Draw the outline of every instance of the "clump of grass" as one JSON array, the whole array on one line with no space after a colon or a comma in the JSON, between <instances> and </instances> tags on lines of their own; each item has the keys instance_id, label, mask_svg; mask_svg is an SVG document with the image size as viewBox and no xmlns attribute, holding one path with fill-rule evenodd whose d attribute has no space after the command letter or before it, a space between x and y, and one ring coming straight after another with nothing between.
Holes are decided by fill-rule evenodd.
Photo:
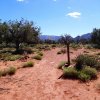
<instances>
[{"instance_id":1,"label":"clump of grass","mask_svg":"<svg viewBox=\"0 0 100 100\"><path fill-rule=\"evenodd\" d=\"M16 68L12 67L10 67L6 69L0 71L0 76L13 75L15 74L16 70Z\"/></svg>"},{"instance_id":2,"label":"clump of grass","mask_svg":"<svg viewBox=\"0 0 100 100\"><path fill-rule=\"evenodd\" d=\"M42 59L42 56L38 55L35 55L33 58L33 59L40 60Z\"/></svg>"},{"instance_id":3,"label":"clump of grass","mask_svg":"<svg viewBox=\"0 0 100 100\"><path fill-rule=\"evenodd\" d=\"M77 79L78 75L78 71L73 67L70 67L62 69L64 70L63 78L68 78Z\"/></svg>"},{"instance_id":4,"label":"clump of grass","mask_svg":"<svg viewBox=\"0 0 100 100\"><path fill-rule=\"evenodd\" d=\"M86 45L86 49L93 49L92 45Z\"/></svg>"},{"instance_id":5,"label":"clump of grass","mask_svg":"<svg viewBox=\"0 0 100 100\"><path fill-rule=\"evenodd\" d=\"M21 56L19 55L13 55L6 57L6 59L4 60L10 61L14 61L21 58Z\"/></svg>"},{"instance_id":6,"label":"clump of grass","mask_svg":"<svg viewBox=\"0 0 100 100\"><path fill-rule=\"evenodd\" d=\"M23 64L23 68L29 67L33 67L34 65L34 63L30 61L31 62L25 62L27 63Z\"/></svg>"},{"instance_id":7,"label":"clump of grass","mask_svg":"<svg viewBox=\"0 0 100 100\"><path fill-rule=\"evenodd\" d=\"M10 67L7 71L8 75L14 75L16 71L16 68L12 67Z\"/></svg>"},{"instance_id":8,"label":"clump of grass","mask_svg":"<svg viewBox=\"0 0 100 100\"><path fill-rule=\"evenodd\" d=\"M80 44L71 43L73 44L70 45L73 49L78 50L76 49L81 49L82 48Z\"/></svg>"},{"instance_id":9,"label":"clump of grass","mask_svg":"<svg viewBox=\"0 0 100 100\"><path fill-rule=\"evenodd\" d=\"M84 69L80 70L78 70L74 67L63 68L63 78L69 78L74 79L78 79L84 82L86 82L90 80L98 78L97 77L97 70L95 68L87 67L87 65Z\"/></svg>"},{"instance_id":10,"label":"clump of grass","mask_svg":"<svg viewBox=\"0 0 100 100\"><path fill-rule=\"evenodd\" d=\"M76 66L75 64L76 69L80 70L84 68L84 66L88 66L93 67L95 68L98 62L96 58L88 55L79 55L76 59Z\"/></svg>"},{"instance_id":11,"label":"clump of grass","mask_svg":"<svg viewBox=\"0 0 100 100\"><path fill-rule=\"evenodd\" d=\"M91 76L92 80L94 78L97 78L97 70L95 68L91 68L88 66L86 66L81 72L86 74L90 76Z\"/></svg>"},{"instance_id":12,"label":"clump of grass","mask_svg":"<svg viewBox=\"0 0 100 100\"><path fill-rule=\"evenodd\" d=\"M64 67L67 62L68 61L61 61L59 65L58 64L58 69L62 69L63 65Z\"/></svg>"},{"instance_id":13,"label":"clump of grass","mask_svg":"<svg viewBox=\"0 0 100 100\"><path fill-rule=\"evenodd\" d=\"M42 52L38 52L38 55L43 56L43 53Z\"/></svg>"},{"instance_id":14,"label":"clump of grass","mask_svg":"<svg viewBox=\"0 0 100 100\"><path fill-rule=\"evenodd\" d=\"M78 76L78 77L81 81L86 82L90 80L91 79L90 75L84 73L80 73Z\"/></svg>"},{"instance_id":15,"label":"clump of grass","mask_svg":"<svg viewBox=\"0 0 100 100\"><path fill-rule=\"evenodd\" d=\"M21 58L21 55L15 55L8 53L3 53L5 54L0 54L0 58L1 60L10 61L14 61Z\"/></svg>"}]
</instances>

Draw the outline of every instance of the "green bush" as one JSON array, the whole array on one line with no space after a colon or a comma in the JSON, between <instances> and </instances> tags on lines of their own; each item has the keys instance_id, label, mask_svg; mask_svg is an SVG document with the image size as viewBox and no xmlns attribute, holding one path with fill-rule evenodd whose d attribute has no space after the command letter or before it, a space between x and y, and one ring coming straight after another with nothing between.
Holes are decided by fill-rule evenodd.
<instances>
[{"instance_id":1,"label":"green bush","mask_svg":"<svg viewBox=\"0 0 100 100\"><path fill-rule=\"evenodd\" d=\"M77 79L78 77L78 71L73 67L67 67L69 68L64 68L63 71L64 71L63 78L68 78Z\"/></svg>"},{"instance_id":2,"label":"green bush","mask_svg":"<svg viewBox=\"0 0 100 100\"><path fill-rule=\"evenodd\" d=\"M0 76L12 75L15 74L16 70L16 68L12 67L10 67L6 69L0 71Z\"/></svg>"},{"instance_id":3,"label":"green bush","mask_svg":"<svg viewBox=\"0 0 100 100\"><path fill-rule=\"evenodd\" d=\"M81 49L81 48L80 44L71 43L73 44L70 45L73 49L78 50L76 49Z\"/></svg>"},{"instance_id":4,"label":"green bush","mask_svg":"<svg viewBox=\"0 0 100 100\"><path fill-rule=\"evenodd\" d=\"M42 56L38 55L37 55L33 57L33 59L40 60L42 59Z\"/></svg>"},{"instance_id":5,"label":"green bush","mask_svg":"<svg viewBox=\"0 0 100 100\"><path fill-rule=\"evenodd\" d=\"M84 55L80 55L76 58L75 62L76 61L75 69L76 68L78 70L79 70L83 69L84 65L85 57Z\"/></svg>"},{"instance_id":6,"label":"green bush","mask_svg":"<svg viewBox=\"0 0 100 100\"><path fill-rule=\"evenodd\" d=\"M92 68L88 66L86 67L82 70L82 73L89 75L90 75L91 79L93 78L97 78L97 70L94 68Z\"/></svg>"},{"instance_id":7,"label":"green bush","mask_svg":"<svg viewBox=\"0 0 100 100\"><path fill-rule=\"evenodd\" d=\"M5 60L10 61L14 61L21 58L21 56L19 55L13 55L6 57Z\"/></svg>"},{"instance_id":8,"label":"green bush","mask_svg":"<svg viewBox=\"0 0 100 100\"><path fill-rule=\"evenodd\" d=\"M81 70L77 70L76 68L72 67L63 68L63 78L69 78L74 79L78 79L84 82L86 82L90 80L98 78L97 77L97 70L94 68L93 68L86 66L85 68Z\"/></svg>"},{"instance_id":9,"label":"green bush","mask_svg":"<svg viewBox=\"0 0 100 100\"><path fill-rule=\"evenodd\" d=\"M66 61L61 61L59 65L58 64L58 69L62 69L62 65L63 66L68 62Z\"/></svg>"},{"instance_id":10,"label":"green bush","mask_svg":"<svg viewBox=\"0 0 100 100\"><path fill-rule=\"evenodd\" d=\"M30 61L31 62L25 62L27 63L23 64L23 68L29 67L33 67L34 65L34 63Z\"/></svg>"},{"instance_id":11,"label":"green bush","mask_svg":"<svg viewBox=\"0 0 100 100\"><path fill-rule=\"evenodd\" d=\"M76 69L80 70L84 68L84 66L96 67L94 66L96 66L98 62L96 58L92 56L86 55L79 55L76 59L76 66L75 64Z\"/></svg>"},{"instance_id":12,"label":"green bush","mask_svg":"<svg viewBox=\"0 0 100 100\"><path fill-rule=\"evenodd\" d=\"M78 76L78 77L81 81L86 82L90 80L91 79L90 75L86 74L81 72Z\"/></svg>"},{"instance_id":13,"label":"green bush","mask_svg":"<svg viewBox=\"0 0 100 100\"><path fill-rule=\"evenodd\" d=\"M21 58L21 55L15 55L8 53L3 53L5 54L0 54L0 58L1 60L10 61L14 61Z\"/></svg>"},{"instance_id":14,"label":"green bush","mask_svg":"<svg viewBox=\"0 0 100 100\"><path fill-rule=\"evenodd\" d=\"M8 76L9 75L11 75L15 74L16 70L16 68L12 67L10 67L7 71Z\"/></svg>"}]
</instances>

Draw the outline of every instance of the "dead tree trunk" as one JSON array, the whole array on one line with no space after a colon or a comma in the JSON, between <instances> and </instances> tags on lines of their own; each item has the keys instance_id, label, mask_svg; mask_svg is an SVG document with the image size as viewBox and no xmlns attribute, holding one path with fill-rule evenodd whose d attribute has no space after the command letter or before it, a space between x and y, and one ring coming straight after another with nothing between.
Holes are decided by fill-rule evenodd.
<instances>
[{"instance_id":1,"label":"dead tree trunk","mask_svg":"<svg viewBox=\"0 0 100 100\"><path fill-rule=\"evenodd\" d=\"M68 63L68 67L70 64L70 54L69 43L67 45L67 55Z\"/></svg>"}]
</instances>

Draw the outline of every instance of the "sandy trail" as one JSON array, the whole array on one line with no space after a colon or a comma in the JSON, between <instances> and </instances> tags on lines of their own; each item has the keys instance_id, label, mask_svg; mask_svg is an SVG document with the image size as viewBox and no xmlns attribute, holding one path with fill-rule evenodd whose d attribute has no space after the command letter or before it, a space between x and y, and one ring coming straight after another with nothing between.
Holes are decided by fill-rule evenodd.
<instances>
[{"instance_id":1,"label":"sandy trail","mask_svg":"<svg viewBox=\"0 0 100 100\"><path fill-rule=\"evenodd\" d=\"M32 68L19 69L15 75L11 77L9 76L0 78L0 100L100 100L100 98L99 93L95 90L94 85L95 87L96 82L100 82L99 79L95 81L91 82L90 82L87 84L83 84L81 83L77 80L71 80L65 79L67 80L59 79L58 78L62 73L62 71L58 69L57 68L58 65L60 61L66 60L66 54L62 55L58 55L56 54L59 49L54 49L50 51L46 51L42 60L38 62L36 62L34 67ZM82 48L81 50L75 51L71 54L71 59L75 58L76 56L84 51Z\"/></svg>"}]
</instances>

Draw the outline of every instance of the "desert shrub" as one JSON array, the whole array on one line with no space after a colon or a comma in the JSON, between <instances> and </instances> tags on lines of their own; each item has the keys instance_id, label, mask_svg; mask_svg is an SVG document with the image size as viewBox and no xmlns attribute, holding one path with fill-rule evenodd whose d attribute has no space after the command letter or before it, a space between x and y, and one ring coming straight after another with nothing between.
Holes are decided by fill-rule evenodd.
<instances>
[{"instance_id":1,"label":"desert shrub","mask_svg":"<svg viewBox=\"0 0 100 100\"><path fill-rule=\"evenodd\" d=\"M78 76L78 77L81 81L86 82L90 80L91 79L90 75L86 74L81 72Z\"/></svg>"},{"instance_id":2,"label":"desert shrub","mask_svg":"<svg viewBox=\"0 0 100 100\"><path fill-rule=\"evenodd\" d=\"M6 69L0 71L0 76L12 75L15 74L16 70L16 68L12 67L10 67Z\"/></svg>"},{"instance_id":3,"label":"desert shrub","mask_svg":"<svg viewBox=\"0 0 100 100\"><path fill-rule=\"evenodd\" d=\"M76 66L75 64L76 69L80 70L80 69L84 68L84 66L96 67L94 66L96 66L98 62L96 58L88 55L79 55L76 59Z\"/></svg>"},{"instance_id":4,"label":"desert shrub","mask_svg":"<svg viewBox=\"0 0 100 100\"><path fill-rule=\"evenodd\" d=\"M52 44L51 46L52 48L56 47L56 44Z\"/></svg>"},{"instance_id":5,"label":"desert shrub","mask_svg":"<svg viewBox=\"0 0 100 100\"><path fill-rule=\"evenodd\" d=\"M92 68L88 66L86 66L81 72L86 74L89 75L90 75L91 79L96 78L97 78L97 70L94 68Z\"/></svg>"},{"instance_id":6,"label":"desert shrub","mask_svg":"<svg viewBox=\"0 0 100 100\"><path fill-rule=\"evenodd\" d=\"M76 63L75 67L78 71L79 70L83 69L84 65L84 61L85 59L84 55L79 55L76 59L76 61L75 59Z\"/></svg>"},{"instance_id":7,"label":"desert shrub","mask_svg":"<svg viewBox=\"0 0 100 100\"><path fill-rule=\"evenodd\" d=\"M9 67L11 68L8 68L7 73L8 75L12 75L15 74L16 70L17 69L13 67Z\"/></svg>"},{"instance_id":8,"label":"desert shrub","mask_svg":"<svg viewBox=\"0 0 100 100\"><path fill-rule=\"evenodd\" d=\"M19 55L13 55L6 57L5 60L10 61L14 61L21 58L21 56Z\"/></svg>"},{"instance_id":9,"label":"desert shrub","mask_svg":"<svg viewBox=\"0 0 100 100\"><path fill-rule=\"evenodd\" d=\"M42 52L38 52L38 55L43 56L43 53Z\"/></svg>"},{"instance_id":10,"label":"desert shrub","mask_svg":"<svg viewBox=\"0 0 100 100\"><path fill-rule=\"evenodd\" d=\"M42 59L42 56L38 55L34 55L36 56L32 57L33 59L40 60Z\"/></svg>"},{"instance_id":11,"label":"desert shrub","mask_svg":"<svg viewBox=\"0 0 100 100\"><path fill-rule=\"evenodd\" d=\"M81 49L81 48L80 44L71 43L73 44L70 45L73 49L78 50L76 49Z\"/></svg>"},{"instance_id":12,"label":"desert shrub","mask_svg":"<svg viewBox=\"0 0 100 100\"><path fill-rule=\"evenodd\" d=\"M33 48L25 48L24 51L25 52L28 54L34 53L35 52L31 49Z\"/></svg>"},{"instance_id":13,"label":"desert shrub","mask_svg":"<svg viewBox=\"0 0 100 100\"><path fill-rule=\"evenodd\" d=\"M92 49L93 48L92 45L86 45L86 49Z\"/></svg>"},{"instance_id":14,"label":"desert shrub","mask_svg":"<svg viewBox=\"0 0 100 100\"><path fill-rule=\"evenodd\" d=\"M68 62L66 61L61 61L59 65L58 64L58 69L62 69L62 65L63 66Z\"/></svg>"},{"instance_id":15,"label":"desert shrub","mask_svg":"<svg viewBox=\"0 0 100 100\"><path fill-rule=\"evenodd\" d=\"M30 61L31 62L25 62L27 63L23 64L23 68L29 67L33 67L34 65L34 63Z\"/></svg>"},{"instance_id":16,"label":"desert shrub","mask_svg":"<svg viewBox=\"0 0 100 100\"><path fill-rule=\"evenodd\" d=\"M98 62L94 67L98 70L100 71L100 62L98 60Z\"/></svg>"},{"instance_id":17,"label":"desert shrub","mask_svg":"<svg viewBox=\"0 0 100 100\"><path fill-rule=\"evenodd\" d=\"M71 67L63 68L63 78L77 79L82 80L80 81L86 82L90 80L98 78L97 77L97 70L94 68L93 68L86 66L84 69L78 70L74 67Z\"/></svg>"},{"instance_id":18,"label":"desert shrub","mask_svg":"<svg viewBox=\"0 0 100 100\"><path fill-rule=\"evenodd\" d=\"M8 53L2 53L1 55L0 53L0 58L1 60L10 61L14 61L21 58L21 55L15 55Z\"/></svg>"},{"instance_id":19,"label":"desert shrub","mask_svg":"<svg viewBox=\"0 0 100 100\"><path fill-rule=\"evenodd\" d=\"M73 67L70 67L62 69L64 70L63 78L68 78L77 79L78 77L78 71Z\"/></svg>"}]
</instances>

